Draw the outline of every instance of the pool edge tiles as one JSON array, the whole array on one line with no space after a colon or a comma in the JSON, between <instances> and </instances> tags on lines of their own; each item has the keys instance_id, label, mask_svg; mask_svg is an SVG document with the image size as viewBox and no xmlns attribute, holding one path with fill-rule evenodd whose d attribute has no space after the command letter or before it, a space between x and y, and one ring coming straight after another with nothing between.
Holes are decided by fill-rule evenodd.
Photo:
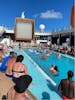
<instances>
[{"instance_id":1,"label":"pool edge tiles","mask_svg":"<svg viewBox=\"0 0 75 100\"><path fill-rule=\"evenodd\" d=\"M44 72L39 66L39 65L34 62L29 55L28 56L24 50L25 55L28 57L28 58L34 65L45 77L46 79L50 80L50 82L54 85L52 86L56 86L56 83Z\"/></svg>"}]
</instances>

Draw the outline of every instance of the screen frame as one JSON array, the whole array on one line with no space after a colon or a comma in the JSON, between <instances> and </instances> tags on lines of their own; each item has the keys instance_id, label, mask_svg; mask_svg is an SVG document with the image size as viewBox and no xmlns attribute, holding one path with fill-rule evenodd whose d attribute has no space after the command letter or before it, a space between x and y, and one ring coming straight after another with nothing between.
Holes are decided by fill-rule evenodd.
<instances>
[{"instance_id":1,"label":"screen frame","mask_svg":"<svg viewBox=\"0 0 75 100\"><path fill-rule=\"evenodd\" d=\"M18 41L16 40L21 41L30 41L34 39L34 20L25 18L16 18L15 21L15 26L14 24L15 28L14 26L14 32L15 40ZM16 34L17 28L17 22L19 22L23 23L21 22L26 23L31 23L32 25L32 35L31 39L25 38L17 38L16 36L17 32Z\"/></svg>"}]
</instances>

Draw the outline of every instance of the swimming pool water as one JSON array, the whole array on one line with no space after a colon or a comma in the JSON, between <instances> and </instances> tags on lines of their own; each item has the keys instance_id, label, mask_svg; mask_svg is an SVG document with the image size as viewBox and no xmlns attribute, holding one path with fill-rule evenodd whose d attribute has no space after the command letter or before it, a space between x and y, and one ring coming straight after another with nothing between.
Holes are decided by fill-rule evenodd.
<instances>
[{"instance_id":1,"label":"swimming pool water","mask_svg":"<svg viewBox=\"0 0 75 100\"><path fill-rule=\"evenodd\" d=\"M31 53L28 48L25 48L24 51L37 63L40 67L41 68L42 68L45 73L58 85L61 79L66 78L67 78L67 72L68 70L72 70L74 73L74 64L75 60L64 56L63 55L61 59L59 59L57 58L56 53L52 53L50 56L44 59L39 58L43 55L43 52L40 52L40 51L36 53L35 50L37 50L37 48L31 49L32 51ZM48 68L50 68L53 63L54 65L58 66L59 74L56 76L52 75L49 71ZM74 76L73 79L74 80L75 80Z\"/></svg>"},{"instance_id":2,"label":"swimming pool water","mask_svg":"<svg viewBox=\"0 0 75 100\"><path fill-rule=\"evenodd\" d=\"M28 72L28 74L32 76L32 81L33 85L29 87L29 89L34 96L36 96L37 100L62 100L58 92L55 88L54 86L53 88L53 86L48 79L43 76L37 68L38 67L34 66L34 64L30 61L28 57L24 51L19 51L17 48L13 50L15 50L15 53L16 51L19 56L20 54L24 55L24 58L23 63L27 66Z\"/></svg>"}]
</instances>

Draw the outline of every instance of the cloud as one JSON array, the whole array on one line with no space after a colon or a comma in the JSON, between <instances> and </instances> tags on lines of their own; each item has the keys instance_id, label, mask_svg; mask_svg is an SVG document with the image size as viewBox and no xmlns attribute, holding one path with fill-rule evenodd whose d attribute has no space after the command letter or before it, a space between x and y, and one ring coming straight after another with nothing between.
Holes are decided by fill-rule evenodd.
<instances>
[{"instance_id":1,"label":"cloud","mask_svg":"<svg viewBox=\"0 0 75 100\"><path fill-rule=\"evenodd\" d=\"M45 19L51 19L49 18L60 19L58 18L62 19L63 17L62 13L61 12L57 12L53 10L47 10L47 11L39 13L40 14L35 14L34 17L37 18L37 17Z\"/></svg>"}]
</instances>

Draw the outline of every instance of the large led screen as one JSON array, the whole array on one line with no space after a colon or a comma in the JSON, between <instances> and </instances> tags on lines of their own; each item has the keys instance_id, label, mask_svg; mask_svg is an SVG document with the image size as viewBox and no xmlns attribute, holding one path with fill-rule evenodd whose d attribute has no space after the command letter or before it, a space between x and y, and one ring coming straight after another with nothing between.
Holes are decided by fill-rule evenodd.
<instances>
[{"instance_id":1,"label":"large led screen","mask_svg":"<svg viewBox=\"0 0 75 100\"><path fill-rule=\"evenodd\" d=\"M32 40L34 36L33 37L34 33L34 21L33 20L24 18L25 19L21 18L16 18L15 22L15 26L14 30L15 34L15 40L23 40L28 41Z\"/></svg>"}]
</instances>

